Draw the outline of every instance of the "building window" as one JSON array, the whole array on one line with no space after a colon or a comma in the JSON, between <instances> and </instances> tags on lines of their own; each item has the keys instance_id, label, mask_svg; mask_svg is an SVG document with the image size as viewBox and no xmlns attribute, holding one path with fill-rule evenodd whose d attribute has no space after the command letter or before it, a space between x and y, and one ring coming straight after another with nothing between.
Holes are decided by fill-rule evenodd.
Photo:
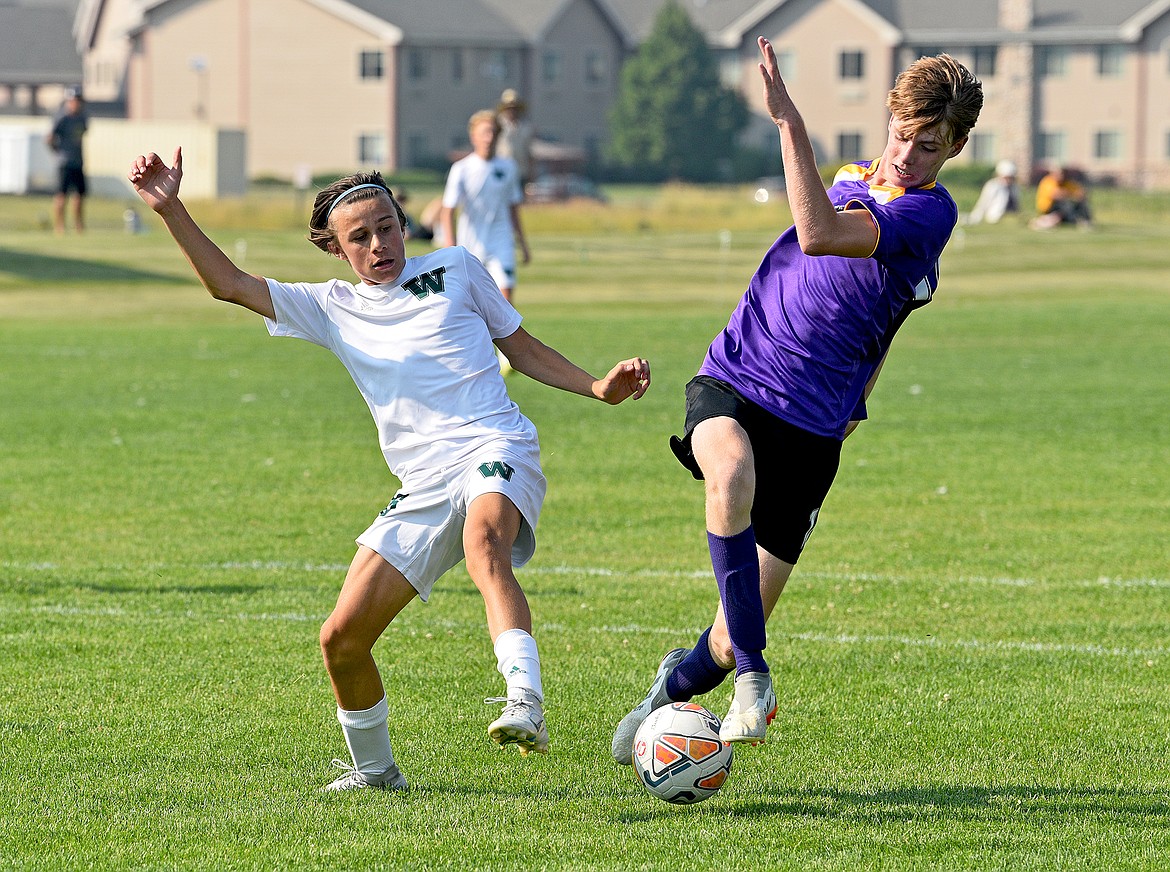
<instances>
[{"instance_id":1,"label":"building window","mask_svg":"<svg viewBox=\"0 0 1170 872\"><path fill-rule=\"evenodd\" d=\"M384 53L380 50L362 50L359 57L359 75L361 80L381 80L384 76Z\"/></svg>"},{"instance_id":2,"label":"building window","mask_svg":"<svg viewBox=\"0 0 1170 872\"><path fill-rule=\"evenodd\" d=\"M995 77L998 57L998 46L976 46L973 51L972 64L972 72L975 76L983 78Z\"/></svg>"},{"instance_id":3,"label":"building window","mask_svg":"<svg viewBox=\"0 0 1170 872\"><path fill-rule=\"evenodd\" d=\"M912 52L914 60L925 57L935 57L943 53L943 49L939 46L921 46L913 49Z\"/></svg>"},{"instance_id":4,"label":"building window","mask_svg":"<svg viewBox=\"0 0 1170 872\"><path fill-rule=\"evenodd\" d=\"M407 149L408 165L415 166L421 166L425 164L430 156L429 143L427 134L417 132L409 134L407 141Z\"/></svg>"},{"instance_id":5,"label":"building window","mask_svg":"<svg viewBox=\"0 0 1170 872\"><path fill-rule=\"evenodd\" d=\"M364 166L384 166L386 159L386 143L384 133L368 133L359 135L358 142L358 163Z\"/></svg>"},{"instance_id":6,"label":"building window","mask_svg":"<svg viewBox=\"0 0 1170 872\"><path fill-rule=\"evenodd\" d=\"M795 80L796 74L796 54L794 50L790 49L781 49L777 48L776 53L778 70L782 78L786 82L791 82Z\"/></svg>"},{"instance_id":7,"label":"building window","mask_svg":"<svg viewBox=\"0 0 1170 872\"><path fill-rule=\"evenodd\" d=\"M864 158L863 147L864 141L862 133L857 131L844 131L837 134L837 157L841 160L856 160Z\"/></svg>"},{"instance_id":8,"label":"building window","mask_svg":"<svg viewBox=\"0 0 1170 872\"><path fill-rule=\"evenodd\" d=\"M1121 139L1121 132L1117 130L1099 130L1094 135L1094 157L1103 160L1115 160L1122 157Z\"/></svg>"},{"instance_id":9,"label":"building window","mask_svg":"<svg viewBox=\"0 0 1170 872\"><path fill-rule=\"evenodd\" d=\"M541 59L541 75L542 81L546 84L556 84L560 82L563 74L563 59L561 54L558 50L552 49L546 49L543 53Z\"/></svg>"},{"instance_id":10,"label":"building window","mask_svg":"<svg viewBox=\"0 0 1170 872\"><path fill-rule=\"evenodd\" d=\"M452 81L458 83L462 82L465 77L464 55L462 49L455 48L452 53L452 65L451 67Z\"/></svg>"},{"instance_id":11,"label":"building window","mask_svg":"<svg viewBox=\"0 0 1170 872\"><path fill-rule=\"evenodd\" d=\"M480 78L498 82L513 78L511 67L511 58L508 52L504 50L490 50L481 56L479 67Z\"/></svg>"},{"instance_id":12,"label":"building window","mask_svg":"<svg viewBox=\"0 0 1170 872\"><path fill-rule=\"evenodd\" d=\"M864 78L864 52L856 50L840 51L839 58L839 78L847 80L858 80Z\"/></svg>"},{"instance_id":13,"label":"building window","mask_svg":"<svg viewBox=\"0 0 1170 872\"><path fill-rule=\"evenodd\" d=\"M972 162L978 164L992 164L996 159L996 145L994 133L986 133L972 132L966 150L970 155Z\"/></svg>"},{"instance_id":14,"label":"building window","mask_svg":"<svg viewBox=\"0 0 1170 872\"><path fill-rule=\"evenodd\" d=\"M719 73L720 83L730 90L739 90L742 83L744 66L739 56L733 52L720 53L719 60Z\"/></svg>"},{"instance_id":15,"label":"building window","mask_svg":"<svg viewBox=\"0 0 1170 872\"><path fill-rule=\"evenodd\" d=\"M418 48L410 48L407 52L407 74L409 79L413 81L419 81L427 78L428 72L427 53L424 49Z\"/></svg>"},{"instance_id":16,"label":"building window","mask_svg":"<svg viewBox=\"0 0 1170 872\"><path fill-rule=\"evenodd\" d=\"M1108 78L1117 78L1123 74L1124 47L1120 45L1110 44L1097 46L1097 72L1099 77Z\"/></svg>"},{"instance_id":17,"label":"building window","mask_svg":"<svg viewBox=\"0 0 1170 872\"><path fill-rule=\"evenodd\" d=\"M1069 49L1064 46L1044 46L1037 49L1036 66L1040 75L1047 77L1062 77L1067 74L1068 68Z\"/></svg>"},{"instance_id":18,"label":"building window","mask_svg":"<svg viewBox=\"0 0 1170 872\"><path fill-rule=\"evenodd\" d=\"M1037 146L1038 156L1041 160L1062 163L1067 159L1067 135L1063 132L1049 132L1039 132Z\"/></svg>"},{"instance_id":19,"label":"building window","mask_svg":"<svg viewBox=\"0 0 1170 872\"><path fill-rule=\"evenodd\" d=\"M599 49L588 49L584 57L584 72L586 84L599 85L606 83L608 76L608 65L605 53Z\"/></svg>"}]
</instances>

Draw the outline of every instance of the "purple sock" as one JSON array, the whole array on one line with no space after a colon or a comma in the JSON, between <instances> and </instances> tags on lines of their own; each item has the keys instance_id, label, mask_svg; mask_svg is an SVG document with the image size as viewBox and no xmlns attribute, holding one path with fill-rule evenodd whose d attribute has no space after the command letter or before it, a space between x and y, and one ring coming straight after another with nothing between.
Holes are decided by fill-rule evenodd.
<instances>
[{"instance_id":1,"label":"purple sock","mask_svg":"<svg viewBox=\"0 0 1170 872\"><path fill-rule=\"evenodd\" d=\"M762 653L766 645L765 619L762 605L758 557L753 528L750 526L742 532L726 538L708 532L709 549L735 659L737 676L749 671L769 672Z\"/></svg>"},{"instance_id":2,"label":"purple sock","mask_svg":"<svg viewBox=\"0 0 1170 872\"><path fill-rule=\"evenodd\" d=\"M672 700L680 702L688 701L694 697L708 692L719 686L731 671L720 666L711 656L708 642L710 627L702 633L691 652L678 664L668 678L666 685L667 694Z\"/></svg>"}]
</instances>

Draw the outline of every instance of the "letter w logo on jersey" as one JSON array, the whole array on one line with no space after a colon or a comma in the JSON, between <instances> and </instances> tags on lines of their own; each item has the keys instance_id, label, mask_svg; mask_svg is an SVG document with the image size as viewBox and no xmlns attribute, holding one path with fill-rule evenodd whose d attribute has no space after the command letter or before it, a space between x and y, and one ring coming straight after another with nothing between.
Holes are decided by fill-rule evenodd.
<instances>
[{"instance_id":1,"label":"letter w logo on jersey","mask_svg":"<svg viewBox=\"0 0 1170 872\"><path fill-rule=\"evenodd\" d=\"M483 463L477 468L483 478L499 477L506 481L510 481L514 473L514 469L506 463L501 461L494 461L490 463Z\"/></svg>"},{"instance_id":2,"label":"letter w logo on jersey","mask_svg":"<svg viewBox=\"0 0 1170 872\"><path fill-rule=\"evenodd\" d=\"M432 271L424 273L403 283L402 287L420 300L433 293L437 294L445 292L444 281L445 267L440 267Z\"/></svg>"}]
</instances>

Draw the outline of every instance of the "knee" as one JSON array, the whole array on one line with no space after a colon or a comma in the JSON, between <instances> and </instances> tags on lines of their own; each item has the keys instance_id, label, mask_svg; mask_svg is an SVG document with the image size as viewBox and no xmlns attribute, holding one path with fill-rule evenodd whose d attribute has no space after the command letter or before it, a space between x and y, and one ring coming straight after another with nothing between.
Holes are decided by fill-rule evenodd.
<instances>
[{"instance_id":1,"label":"knee","mask_svg":"<svg viewBox=\"0 0 1170 872\"><path fill-rule=\"evenodd\" d=\"M344 623L330 616L322 626L319 637L319 641L323 657L329 669L342 669L367 655L370 651L357 640L353 634L348 632Z\"/></svg>"},{"instance_id":2,"label":"knee","mask_svg":"<svg viewBox=\"0 0 1170 872\"><path fill-rule=\"evenodd\" d=\"M511 542L495 527L479 526L472 530L465 530L464 543L465 562L469 573L477 580L485 574L491 575L494 568L498 568L506 564L510 566Z\"/></svg>"},{"instance_id":3,"label":"knee","mask_svg":"<svg viewBox=\"0 0 1170 872\"><path fill-rule=\"evenodd\" d=\"M737 514L750 509L754 499L755 477L753 458L742 454L730 452L715 458L704 471L707 501L724 514Z\"/></svg>"}]
</instances>

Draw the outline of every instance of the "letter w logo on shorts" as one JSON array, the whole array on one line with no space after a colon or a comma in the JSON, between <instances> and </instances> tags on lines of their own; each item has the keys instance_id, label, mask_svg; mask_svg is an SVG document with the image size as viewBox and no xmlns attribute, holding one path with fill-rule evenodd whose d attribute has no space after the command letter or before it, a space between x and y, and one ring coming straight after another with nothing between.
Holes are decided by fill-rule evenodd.
<instances>
[{"instance_id":1,"label":"letter w logo on shorts","mask_svg":"<svg viewBox=\"0 0 1170 872\"><path fill-rule=\"evenodd\" d=\"M409 496L409 494L400 492L395 495L391 501L379 514L380 517L384 517L392 511L405 499Z\"/></svg>"},{"instance_id":2,"label":"letter w logo on shorts","mask_svg":"<svg viewBox=\"0 0 1170 872\"><path fill-rule=\"evenodd\" d=\"M503 478L506 481L510 481L515 470L509 465L501 461L492 461L494 462L481 464L478 468L479 473L486 479L494 476Z\"/></svg>"},{"instance_id":3,"label":"letter w logo on shorts","mask_svg":"<svg viewBox=\"0 0 1170 872\"><path fill-rule=\"evenodd\" d=\"M444 281L445 267L440 267L435 270L424 273L403 283L402 287L420 300L432 293L439 294L445 291Z\"/></svg>"}]
</instances>

